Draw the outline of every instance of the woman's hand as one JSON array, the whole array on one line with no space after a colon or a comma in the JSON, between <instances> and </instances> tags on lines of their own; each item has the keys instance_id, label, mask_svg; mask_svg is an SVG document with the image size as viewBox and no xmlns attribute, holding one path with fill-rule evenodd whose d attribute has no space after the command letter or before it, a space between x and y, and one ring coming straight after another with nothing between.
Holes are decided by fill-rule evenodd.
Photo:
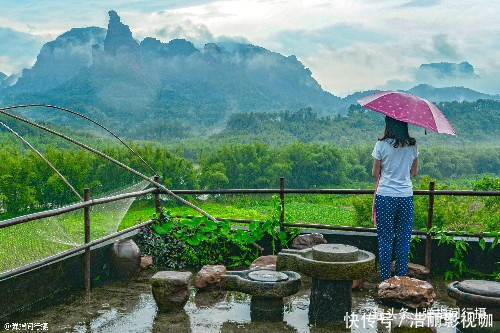
<instances>
[{"instance_id":1,"label":"woman's hand","mask_svg":"<svg viewBox=\"0 0 500 333\"><path fill-rule=\"evenodd\" d=\"M417 175L418 169L418 162L417 158L415 158L412 163L412 165L410 171L410 175L411 177L415 177Z\"/></svg>"}]
</instances>

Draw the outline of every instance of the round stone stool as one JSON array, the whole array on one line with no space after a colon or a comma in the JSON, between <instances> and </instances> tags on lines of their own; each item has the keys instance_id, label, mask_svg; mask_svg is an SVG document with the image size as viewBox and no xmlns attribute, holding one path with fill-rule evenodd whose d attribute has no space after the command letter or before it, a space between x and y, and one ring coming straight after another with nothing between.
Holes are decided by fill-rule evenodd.
<instances>
[{"instance_id":1,"label":"round stone stool","mask_svg":"<svg viewBox=\"0 0 500 333\"><path fill-rule=\"evenodd\" d=\"M283 297L289 296L298 292L301 282L299 274L294 272L279 272L272 270L267 270L262 270L230 271L221 277L221 287L225 290L239 291L248 294L252 295L250 311L252 321L267 320L283 320L284 304Z\"/></svg>"},{"instance_id":2,"label":"round stone stool","mask_svg":"<svg viewBox=\"0 0 500 333\"><path fill-rule=\"evenodd\" d=\"M189 298L189 287L192 276L192 272L166 271L159 271L150 280L152 288L152 293L160 312L178 312L182 311Z\"/></svg>"},{"instance_id":3,"label":"round stone stool","mask_svg":"<svg viewBox=\"0 0 500 333\"><path fill-rule=\"evenodd\" d=\"M447 288L448 295L456 300L457 304L460 308L486 308L486 313L491 314L494 321L500 321L500 282L477 280L465 280L460 282L456 281L449 284Z\"/></svg>"}]
</instances>

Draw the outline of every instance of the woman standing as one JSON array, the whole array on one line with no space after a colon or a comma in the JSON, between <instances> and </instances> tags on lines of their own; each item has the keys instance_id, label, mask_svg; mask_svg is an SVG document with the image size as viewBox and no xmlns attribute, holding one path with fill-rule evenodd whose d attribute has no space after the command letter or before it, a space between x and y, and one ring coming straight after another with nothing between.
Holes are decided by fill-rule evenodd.
<instances>
[{"instance_id":1,"label":"woman standing","mask_svg":"<svg viewBox=\"0 0 500 333\"><path fill-rule=\"evenodd\" d=\"M375 194L374 207L374 222L377 229L379 262L381 281L388 279L391 275L391 263L393 248L393 242L395 237L395 251L396 255L395 275L402 276L407 275L411 233L413 226L414 213L413 192L411 177L417 175L417 160L418 152L415 139L409 136L407 123L385 116L386 125L383 137L378 140L372 154L374 158L372 173L373 177L380 177Z\"/></svg>"}]
</instances>

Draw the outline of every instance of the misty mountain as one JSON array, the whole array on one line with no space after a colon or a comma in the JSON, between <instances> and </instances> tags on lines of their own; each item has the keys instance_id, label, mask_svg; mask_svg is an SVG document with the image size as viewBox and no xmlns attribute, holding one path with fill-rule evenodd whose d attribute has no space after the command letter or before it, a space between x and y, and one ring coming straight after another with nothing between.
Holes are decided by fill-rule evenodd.
<instances>
[{"instance_id":1,"label":"misty mountain","mask_svg":"<svg viewBox=\"0 0 500 333\"><path fill-rule=\"evenodd\" d=\"M439 79L454 78L465 78L469 79L477 77L474 68L471 64L467 62L458 63L440 62L442 63L436 63L422 64L419 68L416 75L417 80L424 80L431 76Z\"/></svg>"},{"instance_id":2,"label":"misty mountain","mask_svg":"<svg viewBox=\"0 0 500 333\"><path fill-rule=\"evenodd\" d=\"M500 100L500 95L491 95L478 92L468 88L462 87L452 87L436 88L432 86L425 84L421 84L406 91L409 93L417 95L430 101L438 102L455 101L474 101L480 99L485 99Z\"/></svg>"},{"instance_id":3,"label":"misty mountain","mask_svg":"<svg viewBox=\"0 0 500 333\"><path fill-rule=\"evenodd\" d=\"M489 100L500 100L500 95L492 95L481 93L465 87L449 87L439 88L426 84L420 84L408 90L397 90L400 91L415 95L435 103L456 101L460 102L465 101L472 102L480 99ZM349 106L353 104L357 104L356 100L373 93L381 91L379 90L366 90L368 91L356 92L341 99L341 114L345 114Z\"/></svg>"},{"instance_id":4,"label":"misty mountain","mask_svg":"<svg viewBox=\"0 0 500 333\"><path fill-rule=\"evenodd\" d=\"M5 83L8 77L7 75L1 72L0 73L0 90L4 84L4 81Z\"/></svg>"},{"instance_id":5,"label":"misty mountain","mask_svg":"<svg viewBox=\"0 0 500 333\"><path fill-rule=\"evenodd\" d=\"M149 36L140 41L134 39L128 26L122 22L116 12L110 11L107 29L96 27L74 28L43 46L32 68L23 70L22 75L0 76L0 104L5 105L36 103L43 103L63 106L88 115L118 131L122 135L137 138L183 137L194 132L201 134L223 128L232 114L254 112L272 112L310 107L321 115L345 114L348 107L361 97L377 90L371 90L352 94L342 99L324 91L306 67L294 56L285 56L255 45L231 42L207 43L201 50L185 39L175 39L165 43ZM407 91L432 101L473 101L479 99L499 99L500 97L480 93L463 87L437 88L427 85L419 85ZM28 114L33 118L80 127L85 127L79 120L52 110L44 110ZM447 73L475 71L469 63L456 64L440 63L422 67Z\"/></svg>"},{"instance_id":6,"label":"misty mountain","mask_svg":"<svg viewBox=\"0 0 500 333\"><path fill-rule=\"evenodd\" d=\"M254 45L227 42L218 44L208 43L200 50L187 40L175 39L167 43L151 38L146 38L140 42L134 39L128 26L122 23L116 12L109 11L110 18L107 30L97 27L73 29L44 45L33 68L22 71L22 76L14 85L0 91L1 104L48 103L76 109L99 120L112 122L129 135L140 135L145 127L196 125L223 125L229 115L236 112L265 111L300 108L310 106L319 112L331 113L340 99L323 90L312 76L310 71L294 56L285 56ZM42 115L45 120L66 122L70 120L50 110Z\"/></svg>"},{"instance_id":7,"label":"misty mountain","mask_svg":"<svg viewBox=\"0 0 500 333\"><path fill-rule=\"evenodd\" d=\"M104 37L106 36L106 30L98 27L90 27L88 28L75 28L61 35L54 40L45 44L42 48L33 67L29 69L24 69L21 76L17 81L15 85L7 89L6 93L34 92L45 91L55 87L67 81L77 75L82 68L89 67L92 63L92 45L97 44L103 44Z\"/></svg>"}]
</instances>

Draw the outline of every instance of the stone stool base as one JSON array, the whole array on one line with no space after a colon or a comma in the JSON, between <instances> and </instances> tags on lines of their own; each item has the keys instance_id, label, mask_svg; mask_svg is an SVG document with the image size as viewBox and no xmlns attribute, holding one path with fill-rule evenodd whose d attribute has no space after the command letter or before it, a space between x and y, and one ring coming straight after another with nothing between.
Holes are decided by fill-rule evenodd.
<instances>
[{"instance_id":1,"label":"stone stool base","mask_svg":"<svg viewBox=\"0 0 500 333\"><path fill-rule=\"evenodd\" d=\"M266 297L252 296L251 301L250 312L252 321L264 320L268 320L279 321L283 320L284 310L284 303L283 298Z\"/></svg>"},{"instance_id":2,"label":"stone stool base","mask_svg":"<svg viewBox=\"0 0 500 333\"><path fill-rule=\"evenodd\" d=\"M178 312L182 311L189 298L189 287L192 276L192 272L164 271L159 271L150 280L152 288L152 293L160 312Z\"/></svg>"},{"instance_id":3,"label":"stone stool base","mask_svg":"<svg viewBox=\"0 0 500 333\"><path fill-rule=\"evenodd\" d=\"M310 301L309 310L309 317L310 323L333 323L343 321L347 311L350 315L352 304L352 299L351 295L352 285L352 280L323 280L313 278L312 280Z\"/></svg>"}]
</instances>

